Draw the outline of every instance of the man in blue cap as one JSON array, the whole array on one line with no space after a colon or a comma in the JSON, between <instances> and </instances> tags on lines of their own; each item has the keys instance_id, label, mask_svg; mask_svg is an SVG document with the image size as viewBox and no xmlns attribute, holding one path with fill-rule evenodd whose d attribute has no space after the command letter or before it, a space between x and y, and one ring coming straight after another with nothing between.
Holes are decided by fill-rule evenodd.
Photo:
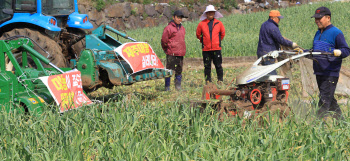
<instances>
[{"instance_id":1,"label":"man in blue cap","mask_svg":"<svg viewBox=\"0 0 350 161\"><path fill-rule=\"evenodd\" d=\"M320 108L317 114L319 118L323 118L327 117L327 112L334 112L333 117L337 119L342 118L342 112L334 96L335 91L339 77L339 73L341 68L342 59L350 55L350 50L346 42L342 31L331 24L331 12L328 8L324 7L320 7L316 9L315 14L310 18L315 18L315 22L318 27L318 30L315 35L313 42L313 51L320 51L332 53L335 55L314 55L315 60L313 63L314 75L315 73L318 86L320 92L319 97L319 101L318 105Z\"/></svg>"}]
</instances>

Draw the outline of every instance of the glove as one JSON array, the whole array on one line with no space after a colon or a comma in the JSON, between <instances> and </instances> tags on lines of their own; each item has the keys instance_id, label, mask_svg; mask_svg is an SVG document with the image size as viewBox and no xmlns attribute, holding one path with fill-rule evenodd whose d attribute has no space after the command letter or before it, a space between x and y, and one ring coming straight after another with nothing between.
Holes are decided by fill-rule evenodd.
<instances>
[{"instance_id":1,"label":"glove","mask_svg":"<svg viewBox=\"0 0 350 161\"><path fill-rule=\"evenodd\" d=\"M303 53L303 50L298 47L293 49L295 51L297 51L297 53Z\"/></svg>"},{"instance_id":2,"label":"glove","mask_svg":"<svg viewBox=\"0 0 350 161\"><path fill-rule=\"evenodd\" d=\"M296 44L298 43L293 42L292 47L295 48L300 47Z\"/></svg>"},{"instance_id":3,"label":"glove","mask_svg":"<svg viewBox=\"0 0 350 161\"><path fill-rule=\"evenodd\" d=\"M342 53L341 50L337 49L335 49L334 52L334 56L339 57L341 54Z\"/></svg>"}]
</instances>

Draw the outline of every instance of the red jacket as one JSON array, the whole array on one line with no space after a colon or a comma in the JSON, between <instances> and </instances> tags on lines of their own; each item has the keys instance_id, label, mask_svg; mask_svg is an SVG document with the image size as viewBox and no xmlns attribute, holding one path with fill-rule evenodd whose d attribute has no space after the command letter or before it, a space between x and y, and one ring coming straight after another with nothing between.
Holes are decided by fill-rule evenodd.
<instances>
[{"instance_id":1,"label":"red jacket","mask_svg":"<svg viewBox=\"0 0 350 161\"><path fill-rule=\"evenodd\" d=\"M181 24L177 26L175 23L176 22L171 21L164 29L161 41L161 44L163 49L167 55L176 56L185 56L186 52L185 35L185 29Z\"/></svg>"},{"instance_id":2,"label":"red jacket","mask_svg":"<svg viewBox=\"0 0 350 161\"><path fill-rule=\"evenodd\" d=\"M222 41L225 35L225 30L224 26L220 20L214 19L212 25L212 32L210 35L208 23L210 22L207 18L199 23L196 31L196 35L202 44L202 50L204 51L208 51L221 50L221 39Z\"/></svg>"}]
</instances>

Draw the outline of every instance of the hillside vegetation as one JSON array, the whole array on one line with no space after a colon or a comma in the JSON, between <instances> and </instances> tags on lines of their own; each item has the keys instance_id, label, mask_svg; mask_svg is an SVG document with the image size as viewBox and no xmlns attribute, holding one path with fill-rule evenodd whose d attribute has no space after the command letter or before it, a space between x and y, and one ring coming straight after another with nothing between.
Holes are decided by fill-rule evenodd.
<instances>
[{"instance_id":1,"label":"hillside vegetation","mask_svg":"<svg viewBox=\"0 0 350 161\"><path fill-rule=\"evenodd\" d=\"M314 35L317 31L317 27L314 22L314 19L310 18L314 13L315 9L323 5L327 7L332 11L332 24L342 30L347 40L350 41L350 28L349 23L350 7L350 3L319 3L321 4L305 5L284 9L280 9L281 13L285 18L280 21L280 30L283 36L292 40L302 47L307 49L312 47L312 43ZM223 47L223 57L246 56L255 56L256 52L259 35L260 25L268 19L269 10L265 12L261 12L241 15L232 15L220 19L223 23L226 29L226 35L222 43ZM128 35L139 41L148 41L159 57L164 58L165 56L160 44L160 41L165 25L153 28L145 28L128 31ZM184 22L183 24L186 29L186 36L187 52L186 57L201 57L201 45L195 35L195 32L199 21L193 22Z\"/></svg>"}]
</instances>

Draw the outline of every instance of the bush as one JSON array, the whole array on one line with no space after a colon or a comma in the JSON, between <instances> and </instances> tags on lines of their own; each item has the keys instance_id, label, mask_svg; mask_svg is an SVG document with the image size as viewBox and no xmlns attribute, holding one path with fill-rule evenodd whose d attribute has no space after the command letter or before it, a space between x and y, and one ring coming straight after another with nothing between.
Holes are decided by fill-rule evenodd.
<instances>
[{"instance_id":1,"label":"bush","mask_svg":"<svg viewBox=\"0 0 350 161\"><path fill-rule=\"evenodd\" d=\"M93 2L95 6L95 8L99 11L103 10L104 9L106 4L105 4L104 0L93 0Z\"/></svg>"},{"instance_id":2,"label":"bush","mask_svg":"<svg viewBox=\"0 0 350 161\"><path fill-rule=\"evenodd\" d=\"M151 4L152 2L152 0L143 0L143 4Z\"/></svg>"},{"instance_id":3,"label":"bush","mask_svg":"<svg viewBox=\"0 0 350 161\"><path fill-rule=\"evenodd\" d=\"M131 10L131 14L137 16L136 13L138 12L138 8L135 7L135 8Z\"/></svg>"},{"instance_id":4,"label":"bush","mask_svg":"<svg viewBox=\"0 0 350 161\"><path fill-rule=\"evenodd\" d=\"M223 3L225 7L223 8L228 9L230 9L232 7L237 7L237 3L236 0L223 0Z\"/></svg>"}]
</instances>

